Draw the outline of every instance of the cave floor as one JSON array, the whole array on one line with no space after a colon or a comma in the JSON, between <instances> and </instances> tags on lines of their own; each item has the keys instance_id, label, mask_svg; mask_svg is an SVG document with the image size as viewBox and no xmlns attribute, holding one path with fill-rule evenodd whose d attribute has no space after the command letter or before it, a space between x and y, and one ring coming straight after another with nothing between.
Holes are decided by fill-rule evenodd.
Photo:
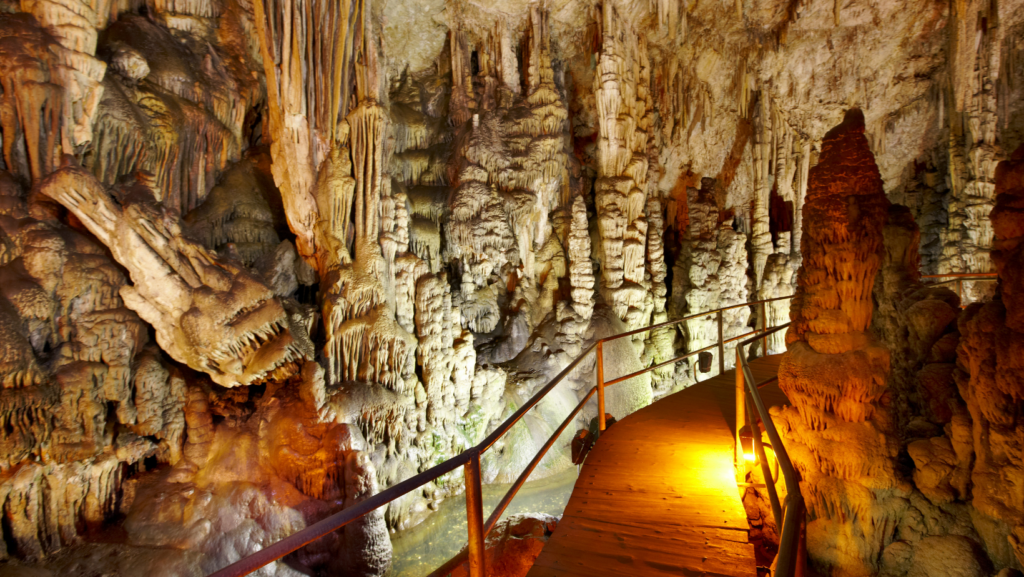
<instances>
[{"instance_id":1,"label":"cave floor","mask_svg":"<svg viewBox=\"0 0 1024 577\"><path fill-rule=\"evenodd\" d=\"M586 459L561 521L535 563L528 577L577 576L699 575L756 576L754 547L748 541L747 519L735 478L733 459L733 437L735 372L731 370L665 398L615 423L602 437ZM781 354L751 361L754 378L759 382L777 374ZM774 383L761 390L766 406L788 402Z\"/></svg>"}]
</instances>

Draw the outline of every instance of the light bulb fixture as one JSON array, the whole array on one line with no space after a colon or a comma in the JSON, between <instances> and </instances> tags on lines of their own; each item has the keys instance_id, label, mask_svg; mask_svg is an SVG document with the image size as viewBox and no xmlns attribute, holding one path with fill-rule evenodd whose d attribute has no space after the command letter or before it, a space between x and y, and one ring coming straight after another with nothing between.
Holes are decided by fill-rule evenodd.
<instances>
[{"instance_id":1,"label":"light bulb fixture","mask_svg":"<svg viewBox=\"0 0 1024 577\"><path fill-rule=\"evenodd\" d=\"M754 453L753 442L753 437L751 433L751 429L749 425L745 425L739 432L739 438L741 445L743 457L748 463L752 463L756 461L756 457Z\"/></svg>"}]
</instances>

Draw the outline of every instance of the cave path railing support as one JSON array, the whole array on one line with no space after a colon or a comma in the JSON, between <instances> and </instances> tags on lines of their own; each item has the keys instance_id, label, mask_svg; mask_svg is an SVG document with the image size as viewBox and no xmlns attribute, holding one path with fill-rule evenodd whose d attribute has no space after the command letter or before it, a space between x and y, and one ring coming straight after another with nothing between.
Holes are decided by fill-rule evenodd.
<instances>
[{"instance_id":1,"label":"cave path railing support","mask_svg":"<svg viewBox=\"0 0 1024 577\"><path fill-rule=\"evenodd\" d=\"M784 505L780 505L777 491L770 472L759 427L750 413L749 422L754 450L762 468L776 526L781 528L779 549L776 558L773 576L780 577L803 576L805 562L803 533L804 503L796 473L779 434L759 392L760 387L779 380L777 375L759 383L755 381L747 359L742 350L744 346L751 345L775 332L788 328L790 323L766 330L762 334L739 343L736 348L737 361L736 378L737 407L736 424L738 430L744 423L743 409L747 402L747 391L769 439L784 480L787 492ZM741 454L743 449L737 433L737 455Z\"/></svg>"},{"instance_id":2,"label":"cave path railing support","mask_svg":"<svg viewBox=\"0 0 1024 577\"><path fill-rule=\"evenodd\" d=\"M604 392L605 388L717 348L719 353L719 370L724 373L724 345L755 335L753 340L764 339L776 329L767 329L767 318L758 321L760 328L728 339L724 338L724 311L760 305L761 316L765 315L767 303L792 299L793 295L749 302L690 315L639 329L599 339L586 349L554 378L477 445L419 474L374 495L361 502L327 517L214 573L209 577L240 577L267 565L405 495L462 467L466 486L466 505L468 542L467 549L433 572L431 576L444 575L469 559L470 577L486 576L485 557L485 539L531 474L592 397L597 396L600 428L605 430ZM577 369L592 352L596 357L596 383L582 398L519 476L486 520L483 519L482 486L480 460L485 453L558 385ZM604 371L604 343L674 326L687 321L715 316L718 323L718 342L624 376L605 382Z\"/></svg>"},{"instance_id":3,"label":"cave path railing support","mask_svg":"<svg viewBox=\"0 0 1024 577\"><path fill-rule=\"evenodd\" d=\"M990 281L988 282L998 281L997 273L993 272L991 273L954 273L927 275L921 275L921 280L930 279L947 279L937 281L933 280L924 282L930 286L937 286L950 283L955 283L957 296L960 300L961 308L965 307L963 296L963 283L966 281Z\"/></svg>"},{"instance_id":4,"label":"cave path railing support","mask_svg":"<svg viewBox=\"0 0 1024 577\"><path fill-rule=\"evenodd\" d=\"M763 338L763 354L767 354L767 335L775 330L767 329L766 307L767 303L793 299L794 295L785 296L739 304L690 315L677 319L603 338L596 342L597 364L596 370L599 405L599 425L602 432L606 427L604 412L604 388L626 381L663 367L677 363L713 349L719 349L719 374L724 373L724 357L725 345L755 335L754 339ZM672 326L688 321L714 316L718 325L718 339L716 343L690 352L606 382L604 378L604 364L603 343ZM746 333L726 339L724 337L724 311L750 307L760 305L760 317L757 324L761 327ZM739 427L737 426L737 441Z\"/></svg>"}]
</instances>

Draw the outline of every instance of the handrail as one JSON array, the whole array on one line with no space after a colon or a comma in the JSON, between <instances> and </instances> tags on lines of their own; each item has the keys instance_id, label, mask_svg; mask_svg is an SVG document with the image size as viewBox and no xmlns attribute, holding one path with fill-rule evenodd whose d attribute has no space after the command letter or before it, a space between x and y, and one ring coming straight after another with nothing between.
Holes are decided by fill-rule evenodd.
<instances>
[{"instance_id":1,"label":"handrail","mask_svg":"<svg viewBox=\"0 0 1024 577\"><path fill-rule=\"evenodd\" d=\"M787 492L785 509L781 510L774 484L767 474L765 484L768 490L777 527L781 528L779 549L776 559L775 577L792 577L803 570L799 563L800 555L799 550L802 545L801 532L804 504L795 470L772 419L764 404L759 392L759 387L778 378L773 377L759 384L755 381L746 357L742 352L742 348L757 341L759 337L740 343L736 348L738 365L737 376L737 408L741 407L740 394L744 400L746 392L742 386L744 382L765 429L785 480ZM767 469L759 428L755 428L751 414L751 433L763 467ZM788 327L791 323L786 324L765 331L765 336ZM737 414L737 429L742 426L741 422L742 416Z\"/></svg>"},{"instance_id":2,"label":"handrail","mask_svg":"<svg viewBox=\"0 0 1024 577\"><path fill-rule=\"evenodd\" d=\"M761 325L767 325L766 303L792 299L792 295L733 305L676 319L598 339L477 445L411 478L401 482L353 506L338 512L214 573L209 577L240 577L258 569L310 543L460 467L464 467L469 541L467 551L471 577L484 577L484 541L529 476L588 401L597 393L599 425L601 431L606 429L604 394L605 388L718 347L720 373L724 371L724 346L750 335L759 335L750 341L762 339L767 352L767 336L778 329L770 330L763 326L748 333L727 339L723 338L723 311L760 305ZM579 402L509 489L485 523L482 511L482 482L480 476L480 457L490 448L575 369L592 352L596 352L596 383ZM716 316L719 338L717 343L608 382L604 382L603 343L710 316Z\"/></svg>"},{"instance_id":3,"label":"handrail","mask_svg":"<svg viewBox=\"0 0 1024 577\"><path fill-rule=\"evenodd\" d=\"M963 281L990 281L994 280L998 281L997 273L952 273L928 275L921 275L921 279L930 279L947 278L948 280L926 283L930 286L936 286L946 284L952 282L956 282L956 292L961 304L961 308L963 308Z\"/></svg>"}]
</instances>

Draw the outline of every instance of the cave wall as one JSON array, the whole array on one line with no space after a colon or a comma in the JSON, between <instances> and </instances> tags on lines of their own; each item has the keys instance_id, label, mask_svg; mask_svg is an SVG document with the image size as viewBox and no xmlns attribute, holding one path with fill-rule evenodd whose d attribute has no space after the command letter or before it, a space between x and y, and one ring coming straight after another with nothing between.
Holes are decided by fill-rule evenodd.
<instances>
[{"instance_id":1,"label":"cave wall","mask_svg":"<svg viewBox=\"0 0 1024 577\"><path fill-rule=\"evenodd\" d=\"M922 287L915 272L1011 272L1005 266L1014 170L995 168L1021 140L1023 2L834 1L689 3L644 0L481 3L472 0L357 2L3 0L0 4L0 366L0 498L3 557L38 560L82 541L104 523L128 527L127 546L147 560L166 547L190 551L177 562L183 574L207 572L471 447L596 338L723 306L798 293L798 300L727 312L725 337L794 319L794 329L769 340L770 353L786 349L792 407L783 413L811 502L810 555L823 568L895 572L950 533L982 545L994 566L1012 566L1018 507L989 494L1013 467L1013 448L991 452L991 431L1015 431L1014 410L984 406L990 389L1015 400L1013 385L993 377L996 349L1014 341L989 335L1012 328L1012 281L1003 280L999 301L959 313L951 293ZM463 485L456 471L299 556L309 566L381 575L388 563L387 532L417 525ZM511 481L594 380L592 364L575 373L485 458L486 481ZM679 327L642 333L605 350L623 375L715 341L714 320L697 318ZM706 377L684 362L610 389L609 410L618 417ZM836 362L861 380L810 384L811 365ZM539 468L545 476L570 467L567 455L555 454ZM854 453L828 452L844 436L859 440ZM994 291L979 282L965 291L972 302ZM825 553L837 531L848 540Z\"/></svg>"}]
</instances>

